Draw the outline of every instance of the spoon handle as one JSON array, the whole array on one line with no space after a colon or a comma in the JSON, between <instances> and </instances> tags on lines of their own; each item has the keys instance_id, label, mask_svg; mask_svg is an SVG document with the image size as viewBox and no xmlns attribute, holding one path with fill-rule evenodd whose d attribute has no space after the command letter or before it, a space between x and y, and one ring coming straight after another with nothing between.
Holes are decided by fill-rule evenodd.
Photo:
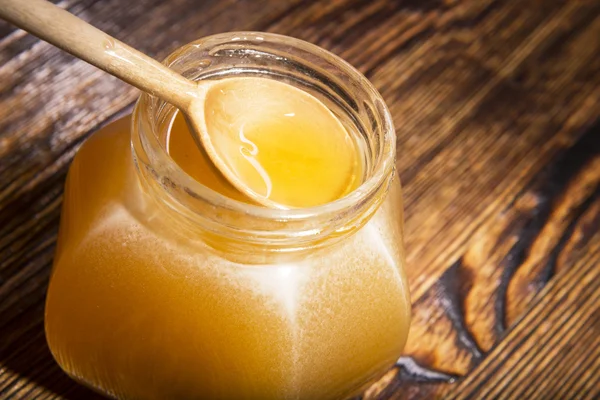
<instances>
[{"instance_id":1,"label":"spoon handle","mask_svg":"<svg viewBox=\"0 0 600 400\"><path fill-rule=\"evenodd\" d=\"M171 70L157 61L132 48L46 0L0 0L0 17L46 41L146 92L169 102L181 109L187 108L192 100L197 88L196 84Z\"/></svg>"}]
</instances>

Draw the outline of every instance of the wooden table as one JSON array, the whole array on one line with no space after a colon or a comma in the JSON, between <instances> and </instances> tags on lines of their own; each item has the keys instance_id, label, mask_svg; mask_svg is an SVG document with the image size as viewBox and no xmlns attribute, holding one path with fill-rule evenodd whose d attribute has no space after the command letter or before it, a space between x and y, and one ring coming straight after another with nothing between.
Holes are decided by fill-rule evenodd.
<instances>
[{"instance_id":1,"label":"wooden table","mask_svg":"<svg viewBox=\"0 0 600 400\"><path fill-rule=\"evenodd\" d=\"M287 34L313 42L339 55L360 69L379 89L391 109L398 132L398 168L405 188L406 242L414 318L405 358L365 394L364 399L491 399L495 398L590 399L600 396L600 60L600 2L596 0L446 0L285 2L273 0L171 1L63 0L59 4L100 28L160 59L178 46L208 34L232 30L259 30ZM69 162L84 139L108 122L130 111L138 91L5 23L0 23L0 398L25 399L41 398L89 399L97 396L69 380L52 360L44 340L43 309L59 219L63 184Z\"/></svg>"}]
</instances>

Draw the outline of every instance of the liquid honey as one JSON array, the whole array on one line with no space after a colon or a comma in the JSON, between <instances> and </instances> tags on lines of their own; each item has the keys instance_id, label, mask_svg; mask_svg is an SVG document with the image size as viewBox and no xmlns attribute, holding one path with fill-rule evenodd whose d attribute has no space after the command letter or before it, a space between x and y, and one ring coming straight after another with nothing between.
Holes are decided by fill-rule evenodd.
<instances>
[{"instance_id":1,"label":"liquid honey","mask_svg":"<svg viewBox=\"0 0 600 400\"><path fill-rule=\"evenodd\" d=\"M367 382L385 372L398 358L406 340L410 319L408 290L402 263L400 186L395 179L381 208L366 225L340 242L289 261L259 265L233 260L200 241L190 241L175 222L142 185L131 155L129 117L107 126L87 140L74 159L67 178L57 250L47 298L46 329L48 344L59 365L73 378L112 397L128 399L341 399L357 393ZM348 132L339 135L334 148L322 138L328 132L319 129L330 116L309 115L309 104L306 113L296 108L264 123L246 127L244 135L259 151L254 155L272 183L271 198L296 208L329 202L347 194L360 184L363 174L360 151ZM194 179L224 195L241 200L247 200L213 170L196 146L181 116L176 113L164 135L170 156ZM284 144L274 139L276 131L287 134ZM258 190L265 181L248 179Z\"/></svg>"},{"instance_id":2,"label":"liquid honey","mask_svg":"<svg viewBox=\"0 0 600 400\"><path fill-rule=\"evenodd\" d=\"M363 173L360 143L321 102L309 94L290 85L270 79L245 77L225 79L212 85L206 96L204 117L211 141L220 157L240 180L256 194L288 207L309 207L324 204L341 198L356 188L362 181ZM211 184L215 182L214 177L205 178L206 160L198 161L203 156L192 142L183 117L179 114L175 119L170 131L169 152L175 160L199 182ZM218 190L222 188L222 184L214 184L211 188Z\"/></svg>"}]
</instances>

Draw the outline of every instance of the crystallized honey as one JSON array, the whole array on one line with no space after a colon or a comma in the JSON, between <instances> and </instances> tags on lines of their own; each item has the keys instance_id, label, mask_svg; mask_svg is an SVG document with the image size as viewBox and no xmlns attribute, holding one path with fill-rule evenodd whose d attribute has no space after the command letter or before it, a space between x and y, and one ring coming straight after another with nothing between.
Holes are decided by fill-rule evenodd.
<instances>
[{"instance_id":1,"label":"crystallized honey","mask_svg":"<svg viewBox=\"0 0 600 400\"><path fill-rule=\"evenodd\" d=\"M406 340L410 319L408 290L403 270L400 183L394 179L379 210L362 226L332 243L297 253L289 251L281 258L276 254L259 264L251 256L231 257L227 254L228 242L216 247L202 240L203 227L186 227L153 191L144 185L131 153L129 117L109 125L88 139L76 156L68 174L57 250L47 299L46 326L48 345L61 367L75 379L110 396L126 399L333 399L350 397L396 362ZM322 108L310 103L315 99L307 97L275 104L267 110L251 109L238 111L243 118L229 123L241 133L235 168L249 185L276 201L292 208L304 208L333 202L356 189L364 181L364 154L358 139ZM249 202L226 181L199 150L180 114L174 112L158 134L170 158L196 181L228 197ZM249 229L243 212L236 223L239 230ZM206 99L216 111L221 99ZM207 115L207 127L215 123Z\"/></svg>"}]
</instances>

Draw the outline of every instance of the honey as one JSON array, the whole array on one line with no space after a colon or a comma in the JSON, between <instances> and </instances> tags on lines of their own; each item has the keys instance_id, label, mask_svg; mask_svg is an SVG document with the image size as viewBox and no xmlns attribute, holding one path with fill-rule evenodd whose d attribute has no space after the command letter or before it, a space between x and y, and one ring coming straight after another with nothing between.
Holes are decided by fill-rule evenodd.
<instances>
[{"instance_id":1,"label":"honey","mask_svg":"<svg viewBox=\"0 0 600 400\"><path fill-rule=\"evenodd\" d=\"M157 143L152 144L137 123L156 110L140 99L132 129L130 117L117 121L92 135L78 151L67 177L57 250L48 291L45 322L48 345L60 366L73 378L111 397L123 399L339 399L352 397L394 364L406 341L410 320L410 302L403 263L401 190L390 166L373 192L355 194L368 175L360 140L331 118L333 114L318 115L309 103L290 109L270 108L244 130L246 150L259 149L255 159L267 174L255 179L249 174L246 180L258 191L266 189L264 176L268 177L272 186L269 196L293 210L261 211L227 183L214 169L196 145L179 113L170 113L165 123L155 123ZM195 194L183 185L191 180L227 198L242 201L233 206L216 202L214 195ZM185 195L213 210L197 216L177 201ZM318 210L339 200L349 204L337 214ZM150 147L164 154L163 165L145 153ZM257 225L271 211L273 231ZM299 219L306 222L309 229L292 231ZM313 222L316 214L331 216L322 223ZM290 140L284 143L274 137L279 133ZM234 207L233 218L224 220Z\"/></svg>"}]
</instances>

